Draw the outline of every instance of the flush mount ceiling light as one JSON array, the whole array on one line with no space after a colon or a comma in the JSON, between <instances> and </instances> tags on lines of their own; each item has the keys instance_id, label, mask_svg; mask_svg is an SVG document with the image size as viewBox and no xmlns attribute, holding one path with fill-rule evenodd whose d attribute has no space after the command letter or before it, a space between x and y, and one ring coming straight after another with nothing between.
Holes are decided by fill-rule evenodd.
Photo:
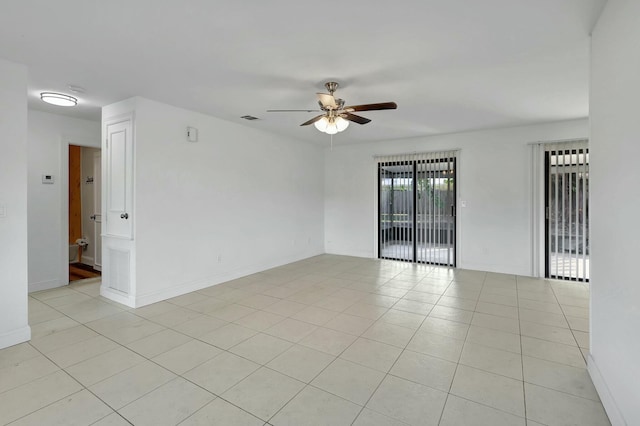
<instances>
[{"instance_id":1,"label":"flush mount ceiling light","mask_svg":"<svg viewBox=\"0 0 640 426\"><path fill-rule=\"evenodd\" d=\"M68 107L77 105L77 98L67 95L59 93L51 92L43 92L40 94L41 100L47 103L59 106L66 106Z\"/></svg>"}]
</instances>

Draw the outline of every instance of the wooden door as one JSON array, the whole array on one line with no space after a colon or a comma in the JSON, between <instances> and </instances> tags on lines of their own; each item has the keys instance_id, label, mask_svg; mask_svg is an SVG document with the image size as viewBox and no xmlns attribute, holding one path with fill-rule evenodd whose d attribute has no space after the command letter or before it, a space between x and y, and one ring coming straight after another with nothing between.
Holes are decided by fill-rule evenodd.
<instances>
[{"instance_id":1,"label":"wooden door","mask_svg":"<svg viewBox=\"0 0 640 426\"><path fill-rule=\"evenodd\" d=\"M68 227L69 231L69 244L76 244L77 240L83 237L82 227L81 188L81 146L70 145L69 148L69 207ZM81 250L78 250L78 255L76 261L80 264L82 254Z\"/></svg>"}]
</instances>

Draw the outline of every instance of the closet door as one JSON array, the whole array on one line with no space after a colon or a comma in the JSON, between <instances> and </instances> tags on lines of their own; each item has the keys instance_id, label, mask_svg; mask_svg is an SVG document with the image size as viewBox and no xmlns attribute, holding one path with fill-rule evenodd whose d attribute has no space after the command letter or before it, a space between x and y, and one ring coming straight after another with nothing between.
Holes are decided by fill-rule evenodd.
<instances>
[{"instance_id":1,"label":"closet door","mask_svg":"<svg viewBox=\"0 0 640 426\"><path fill-rule=\"evenodd\" d=\"M131 216L133 211L133 132L132 117L128 116L122 119L105 122L106 138L106 162L105 227L105 234L110 236L131 239L133 238L133 221Z\"/></svg>"}]
</instances>

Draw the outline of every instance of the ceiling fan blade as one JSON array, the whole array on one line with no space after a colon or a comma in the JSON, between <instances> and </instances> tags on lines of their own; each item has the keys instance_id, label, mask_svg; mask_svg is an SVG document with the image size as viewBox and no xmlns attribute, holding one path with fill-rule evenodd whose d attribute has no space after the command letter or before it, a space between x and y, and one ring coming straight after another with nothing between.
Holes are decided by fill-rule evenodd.
<instances>
[{"instance_id":1,"label":"ceiling fan blade","mask_svg":"<svg viewBox=\"0 0 640 426\"><path fill-rule=\"evenodd\" d=\"M367 118L347 112L340 114L340 116L347 120L357 123L362 125L371 122L371 120Z\"/></svg>"},{"instance_id":2,"label":"ceiling fan blade","mask_svg":"<svg viewBox=\"0 0 640 426\"><path fill-rule=\"evenodd\" d=\"M328 108L337 109L337 105L334 96L330 94L320 93L316 93L317 97L320 102L323 106L323 107Z\"/></svg>"},{"instance_id":3,"label":"ceiling fan blade","mask_svg":"<svg viewBox=\"0 0 640 426\"><path fill-rule=\"evenodd\" d=\"M315 117L301 124L300 126L304 126L312 124L324 117L325 117L325 114L321 114L321 115Z\"/></svg>"},{"instance_id":4,"label":"ceiling fan blade","mask_svg":"<svg viewBox=\"0 0 640 426\"><path fill-rule=\"evenodd\" d=\"M397 109L397 104L394 102L386 102L382 103L366 104L361 105L347 106L343 109L348 112L361 111L382 110L393 109Z\"/></svg>"},{"instance_id":5,"label":"ceiling fan blade","mask_svg":"<svg viewBox=\"0 0 640 426\"><path fill-rule=\"evenodd\" d=\"M319 110L317 109L272 109L270 110L265 111L267 112L319 112Z\"/></svg>"}]
</instances>

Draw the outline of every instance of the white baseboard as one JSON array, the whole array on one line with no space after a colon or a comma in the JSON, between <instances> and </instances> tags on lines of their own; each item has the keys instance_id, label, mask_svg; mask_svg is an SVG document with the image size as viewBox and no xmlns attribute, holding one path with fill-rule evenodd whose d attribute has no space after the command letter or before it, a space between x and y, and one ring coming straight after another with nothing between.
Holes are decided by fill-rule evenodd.
<instances>
[{"instance_id":1,"label":"white baseboard","mask_svg":"<svg viewBox=\"0 0 640 426\"><path fill-rule=\"evenodd\" d=\"M611 423L614 426L628 426L622 415L607 385L605 380L600 371L594 358L589 353L587 361L587 368L599 396Z\"/></svg>"},{"instance_id":2,"label":"white baseboard","mask_svg":"<svg viewBox=\"0 0 640 426\"><path fill-rule=\"evenodd\" d=\"M130 295L125 294L112 289L108 287L103 283L100 287L100 295L106 298L129 307L135 308L140 306L136 306L136 302L134 297Z\"/></svg>"},{"instance_id":3,"label":"white baseboard","mask_svg":"<svg viewBox=\"0 0 640 426\"><path fill-rule=\"evenodd\" d=\"M156 291L140 295L135 298L135 307L137 308L185 294L249 275L287 264L323 254L321 251L304 253L303 255L291 256L273 261L252 265L248 268L244 267L240 270L232 271L228 271L217 275L213 275L203 279L185 283Z\"/></svg>"},{"instance_id":4,"label":"white baseboard","mask_svg":"<svg viewBox=\"0 0 640 426\"><path fill-rule=\"evenodd\" d=\"M31 329L27 324L27 326L1 334L0 335L0 349L6 348L21 343L31 340Z\"/></svg>"},{"instance_id":5,"label":"white baseboard","mask_svg":"<svg viewBox=\"0 0 640 426\"><path fill-rule=\"evenodd\" d=\"M362 250L349 250L345 249L343 250L338 250L334 249L325 251L325 254L337 255L342 256L348 256L362 258L368 258L373 259L377 258L377 254L372 251Z\"/></svg>"},{"instance_id":6,"label":"white baseboard","mask_svg":"<svg viewBox=\"0 0 640 426\"><path fill-rule=\"evenodd\" d=\"M66 285L66 283L62 283L58 280L46 280L48 281L43 281L35 283L28 283L28 291L29 293L37 291L46 290L59 287Z\"/></svg>"},{"instance_id":7,"label":"white baseboard","mask_svg":"<svg viewBox=\"0 0 640 426\"><path fill-rule=\"evenodd\" d=\"M94 261L93 257L84 256L82 258L82 262L80 263L93 267Z\"/></svg>"},{"instance_id":8,"label":"white baseboard","mask_svg":"<svg viewBox=\"0 0 640 426\"><path fill-rule=\"evenodd\" d=\"M208 279L203 279L191 282L190 282L153 292L142 295L135 298L135 307L137 308L158 302L182 295L208 287L218 283L212 282Z\"/></svg>"}]
</instances>

